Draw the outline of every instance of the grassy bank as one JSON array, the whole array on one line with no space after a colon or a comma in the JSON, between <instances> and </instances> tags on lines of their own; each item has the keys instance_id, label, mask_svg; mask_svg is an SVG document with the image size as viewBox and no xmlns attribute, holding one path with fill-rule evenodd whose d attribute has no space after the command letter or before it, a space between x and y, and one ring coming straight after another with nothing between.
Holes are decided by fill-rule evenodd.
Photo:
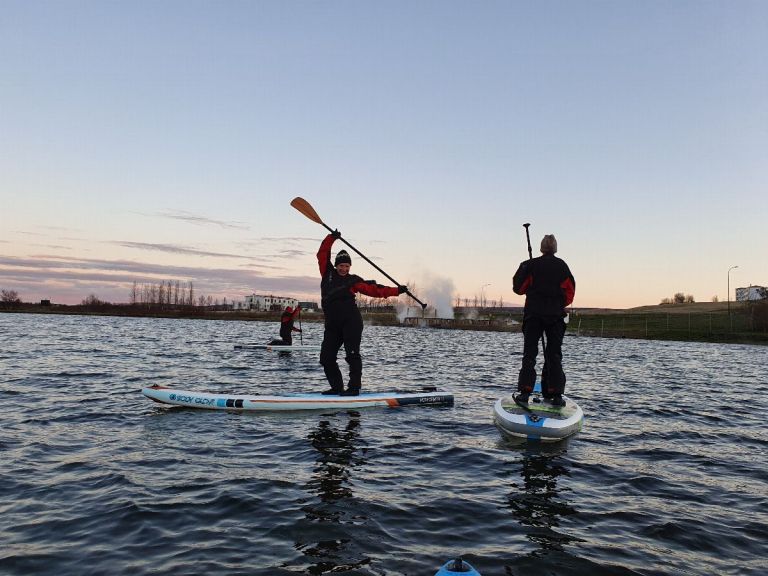
<instances>
[{"instance_id":1,"label":"grassy bank","mask_svg":"<svg viewBox=\"0 0 768 576\"><path fill-rule=\"evenodd\" d=\"M568 331L578 335L617 338L630 338L664 340L768 344L768 331L765 318L768 304L756 305L731 304L730 314L726 304L718 303L687 304L650 306L627 310L595 311L577 311L571 315Z\"/></svg>"},{"instance_id":2,"label":"grassy bank","mask_svg":"<svg viewBox=\"0 0 768 576\"><path fill-rule=\"evenodd\" d=\"M700 303L648 306L624 310L608 309L577 309L572 311L567 329L570 334L595 337L760 344L768 344L768 301L754 304L731 303L730 312L726 303ZM129 317L181 318L236 321L261 321L279 324L281 312L268 312L213 310L197 307L165 309L123 305L75 306L47 306L24 304L0 308L0 312L120 316ZM520 332L523 312L519 309L502 314L496 309L478 310L471 320L460 316L453 320L408 318L405 326L428 326L437 328L491 331ZM395 313L390 310L360 310L367 325L401 325ZM302 314L302 323L323 322L322 312Z\"/></svg>"}]
</instances>

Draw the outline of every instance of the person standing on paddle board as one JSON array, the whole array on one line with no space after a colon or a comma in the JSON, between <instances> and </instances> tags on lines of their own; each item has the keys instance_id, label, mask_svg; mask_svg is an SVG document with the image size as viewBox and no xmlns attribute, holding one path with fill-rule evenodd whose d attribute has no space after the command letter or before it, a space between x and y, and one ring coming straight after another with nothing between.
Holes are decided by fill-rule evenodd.
<instances>
[{"instance_id":1,"label":"person standing on paddle board","mask_svg":"<svg viewBox=\"0 0 768 576\"><path fill-rule=\"evenodd\" d=\"M317 256L321 278L321 303L325 318L324 336L321 348L320 361L331 388L321 394L330 395L356 396L360 393L362 373L362 364L360 348L363 326L362 318L355 301L355 294L359 292L370 297L385 298L399 295L407 291L407 286L389 287L380 285L373 281L367 281L356 275L350 274L351 260L350 256L344 249L338 252L332 265L330 257L332 244L342 235L336 230L322 241ZM349 366L349 378L347 390L344 390L343 378L337 362L337 353L343 344L346 355L345 359Z\"/></svg>"},{"instance_id":2,"label":"person standing on paddle board","mask_svg":"<svg viewBox=\"0 0 768 576\"><path fill-rule=\"evenodd\" d=\"M515 400L522 403L527 403L536 381L535 365L538 352L538 340L546 333L547 344L544 353L544 366L542 377L542 394L556 406L561 406L565 403L562 398L565 386L565 376L562 366L562 345L566 327L564 320L566 315L565 308L572 303L575 293L575 280L567 264L561 259L554 255L557 251L557 242L554 235L545 235L542 240L540 249L542 256L522 262L513 278L513 290L517 294L526 296L523 323L524 345L522 364L518 379L518 395Z\"/></svg>"},{"instance_id":3,"label":"person standing on paddle board","mask_svg":"<svg viewBox=\"0 0 768 576\"><path fill-rule=\"evenodd\" d=\"M276 345L292 345L292 332L301 332L301 329L294 327L294 323L301 310L301 306L298 304L295 310L290 306L286 307L281 316L281 325L279 333L280 339L273 340L269 344Z\"/></svg>"}]
</instances>

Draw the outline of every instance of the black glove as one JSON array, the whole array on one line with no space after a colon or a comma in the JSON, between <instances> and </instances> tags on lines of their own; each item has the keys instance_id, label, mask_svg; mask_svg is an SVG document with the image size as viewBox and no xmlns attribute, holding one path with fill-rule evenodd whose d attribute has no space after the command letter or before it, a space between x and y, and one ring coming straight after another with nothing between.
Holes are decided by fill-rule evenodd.
<instances>
[{"instance_id":1,"label":"black glove","mask_svg":"<svg viewBox=\"0 0 768 576\"><path fill-rule=\"evenodd\" d=\"M408 287L404 285L400 285L396 288L398 289L398 294L402 294L407 292L408 291Z\"/></svg>"},{"instance_id":2,"label":"black glove","mask_svg":"<svg viewBox=\"0 0 768 576\"><path fill-rule=\"evenodd\" d=\"M332 233L331 231L331 236L335 239L337 239L341 238L341 234L336 228Z\"/></svg>"}]
</instances>

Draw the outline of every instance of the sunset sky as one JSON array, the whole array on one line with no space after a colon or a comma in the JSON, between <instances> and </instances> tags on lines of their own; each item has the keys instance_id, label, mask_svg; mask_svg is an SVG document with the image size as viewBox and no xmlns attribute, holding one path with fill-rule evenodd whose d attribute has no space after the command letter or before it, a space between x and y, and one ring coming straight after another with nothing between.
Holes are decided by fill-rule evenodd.
<instances>
[{"instance_id":1,"label":"sunset sky","mask_svg":"<svg viewBox=\"0 0 768 576\"><path fill-rule=\"evenodd\" d=\"M768 66L768 3L763 1L392 1L72 1L0 0L0 289L17 290L22 300L78 303L91 293L111 302L128 302L132 282L193 281L197 293L233 300L254 292L320 300L315 252L326 231L289 206L295 195L310 201L322 218L401 283L411 282L426 302L445 294L521 303L510 287L513 273L527 253L523 223L530 222L535 252L542 234L554 233L577 282L575 306L623 308L658 303L680 291L700 301L725 300L730 267L730 287L768 284ZM385 278L354 254L352 272L387 284Z\"/></svg>"}]
</instances>

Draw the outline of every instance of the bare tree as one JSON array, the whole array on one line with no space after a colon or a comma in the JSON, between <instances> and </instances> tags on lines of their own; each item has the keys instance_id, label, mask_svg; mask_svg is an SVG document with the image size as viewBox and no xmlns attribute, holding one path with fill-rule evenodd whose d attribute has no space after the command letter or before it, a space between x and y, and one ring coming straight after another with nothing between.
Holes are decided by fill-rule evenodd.
<instances>
[{"instance_id":1,"label":"bare tree","mask_svg":"<svg viewBox=\"0 0 768 576\"><path fill-rule=\"evenodd\" d=\"M86 306L95 306L105 304L105 302L101 301L96 295L92 293L83 300L82 299L81 305Z\"/></svg>"},{"instance_id":2,"label":"bare tree","mask_svg":"<svg viewBox=\"0 0 768 576\"><path fill-rule=\"evenodd\" d=\"M21 303L19 296L17 291L13 290L7 290L3 289L0 293L0 302L8 304L17 304Z\"/></svg>"}]
</instances>

